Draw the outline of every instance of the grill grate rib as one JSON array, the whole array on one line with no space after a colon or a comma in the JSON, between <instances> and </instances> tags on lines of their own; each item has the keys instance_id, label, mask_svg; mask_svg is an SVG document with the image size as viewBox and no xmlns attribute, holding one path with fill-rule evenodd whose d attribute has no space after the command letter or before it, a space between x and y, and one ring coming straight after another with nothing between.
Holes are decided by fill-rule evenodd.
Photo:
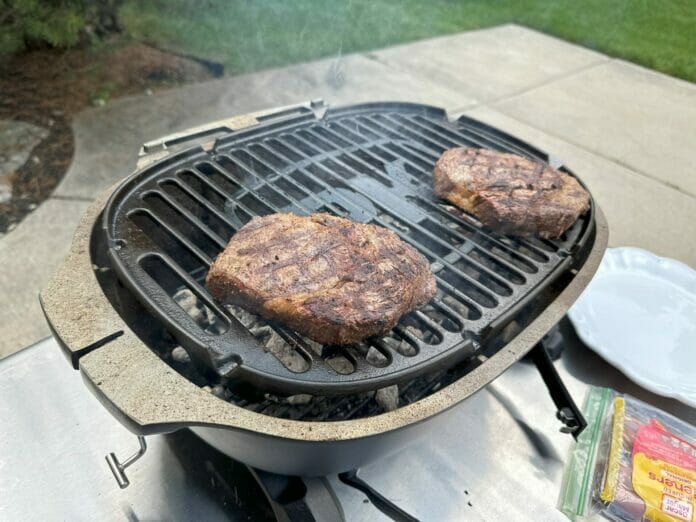
<instances>
[{"instance_id":1,"label":"grill grate rib","mask_svg":"<svg viewBox=\"0 0 696 522\"><path fill-rule=\"evenodd\" d=\"M430 171L443 150L457 146L482 146L547 160L541 151L468 118L450 122L432 108L385 104L330 111L320 120L294 119L221 139L209 153L196 148L137 173L111 197L104 218L110 244L109 257L120 278L167 327L197 363L225 378L238 376L284 393L316 392L336 394L379 388L453 363L469 356L528 301L540 298L552 280L568 267L573 255L592 236L593 214L584 215L559 241L513 238L495 234L474 219L433 197ZM229 237L254 216L278 212L306 214L320 211L384 226L421 252L430 262L437 281L438 295L428 306L405 316L389 335L349 347L322 347L279 324L270 324L218 306L202 284L213 258L224 248ZM184 289L195 313L177 301ZM294 356L296 363L289 364L282 354Z\"/></svg>"}]
</instances>

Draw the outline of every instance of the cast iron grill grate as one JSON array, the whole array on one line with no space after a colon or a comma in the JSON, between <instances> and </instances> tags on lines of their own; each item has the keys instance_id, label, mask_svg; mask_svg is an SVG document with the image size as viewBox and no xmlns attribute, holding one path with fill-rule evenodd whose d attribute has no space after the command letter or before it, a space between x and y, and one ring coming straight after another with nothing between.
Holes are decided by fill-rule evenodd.
<instances>
[{"instance_id":1,"label":"cast iron grill grate","mask_svg":"<svg viewBox=\"0 0 696 522\"><path fill-rule=\"evenodd\" d=\"M541 296L558 275L567 271L593 232L593 209L557 241L501 236L483 227L473 218L441 202L431 192L431 172L435 162L444 149L457 146L475 146L507 151L547 161L547 155L512 137L466 117L450 123L443 111L427 106L400 104L372 104L328 111L321 119L307 114L224 136L208 152L197 146L136 173L114 193L104 212L110 259L119 278L185 347L197 365L224 378L238 377L282 393L344 394L383 387L454 363L472 355L479 346L498 333L531 301ZM202 283L213 259L224 248L231 235L254 216L280 212L303 214L320 211L386 227L429 259L438 284L438 295L429 305L404 317L388 335L348 347L321 346L280 325L266 322L240 309L227 309L214 302Z\"/></svg>"}]
</instances>

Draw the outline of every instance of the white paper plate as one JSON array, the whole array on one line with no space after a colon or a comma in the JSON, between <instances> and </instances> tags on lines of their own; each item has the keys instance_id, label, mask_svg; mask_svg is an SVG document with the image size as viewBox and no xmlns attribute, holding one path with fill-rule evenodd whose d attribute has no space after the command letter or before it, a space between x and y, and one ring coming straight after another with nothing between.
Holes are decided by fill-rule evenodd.
<instances>
[{"instance_id":1,"label":"white paper plate","mask_svg":"<svg viewBox=\"0 0 696 522\"><path fill-rule=\"evenodd\" d=\"M696 408L696 271L684 264L671 259L659 257L645 250L629 247L608 249L594 278L568 314L581 339L596 352L636 383L657 394L677 399Z\"/></svg>"}]
</instances>

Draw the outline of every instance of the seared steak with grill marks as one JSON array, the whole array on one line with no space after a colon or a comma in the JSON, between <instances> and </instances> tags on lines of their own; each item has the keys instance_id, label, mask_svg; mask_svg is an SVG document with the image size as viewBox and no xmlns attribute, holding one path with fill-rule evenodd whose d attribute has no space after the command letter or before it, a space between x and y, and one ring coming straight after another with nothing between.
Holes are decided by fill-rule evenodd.
<instances>
[{"instance_id":1,"label":"seared steak with grill marks","mask_svg":"<svg viewBox=\"0 0 696 522\"><path fill-rule=\"evenodd\" d=\"M512 154L473 148L454 148L445 151L436 163L433 174L435 194L478 218L482 223L501 233L524 236L535 235L545 238L558 238L589 208L589 195L574 177L557 170L544 163Z\"/></svg>"},{"instance_id":2,"label":"seared steak with grill marks","mask_svg":"<svg viewBox=\"0 0 696 522\"><path fill-rule=\"evenodd\" d=\"M402 315L427 302L434 297L436 290L435 280L425 258L387 229L373 225L361 224L318 212L306 218L290 214L278 214L254 218L236 233L211 267L205 282L213 296L220 302L242 306L268 319L281 321L297 331L322 344L351 344L373 335L384 334L394 326Z\"/></svg>"}]
</instances>

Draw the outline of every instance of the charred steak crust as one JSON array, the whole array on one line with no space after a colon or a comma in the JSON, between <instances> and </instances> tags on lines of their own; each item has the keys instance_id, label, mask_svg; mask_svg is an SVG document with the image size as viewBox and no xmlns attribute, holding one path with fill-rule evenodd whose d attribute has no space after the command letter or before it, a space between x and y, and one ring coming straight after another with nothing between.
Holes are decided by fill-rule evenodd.
<instances>
[{"instance_id":1,"label":"charred steak crust","mask_svg":"<svg viewBox=\"0 0 696 522\"><path fill-rule=\"evenodd\" d=\"M436 163L433 174L435 194L478 218L483 224L501 233L524 236L535 235L544 238L558 238L589 208L590 196L574 177L557 170L544 163L512 154L483 149L461 147L446 150Z\"/></svg>"},{"instance_id":2,"label":"charred steak crust","mask_svg":"<svg viewBox=\"0 0 696 522\"><path fill-rule=\"evenodd\" d=\"M392 232L379 226L357 223L321 212L307 217L290 214L278 214L254 218L237 232L212 265L206 277L206 285L215 299L226 304L240 305L268 319L283 322L295 330L322 344L351 344L370 336L384 334L394 327L401 316L432 299L436 291L436 285L427 260L413 248L403 242Z\"/></svg>"}]
</instances>

